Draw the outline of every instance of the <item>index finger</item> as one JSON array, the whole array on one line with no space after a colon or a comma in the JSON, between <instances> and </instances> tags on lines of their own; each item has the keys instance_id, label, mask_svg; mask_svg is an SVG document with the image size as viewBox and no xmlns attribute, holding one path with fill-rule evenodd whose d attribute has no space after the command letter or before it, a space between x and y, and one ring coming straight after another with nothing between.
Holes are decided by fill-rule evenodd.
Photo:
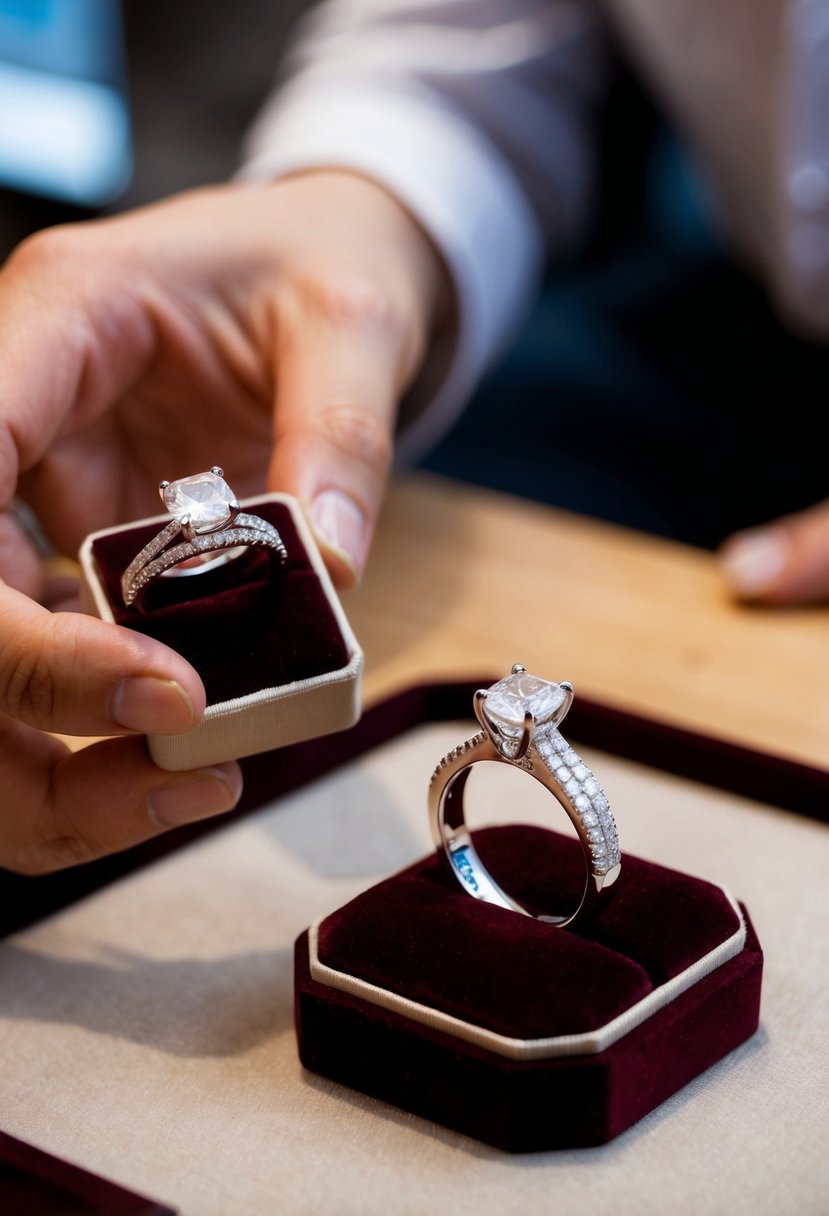
<instances>
[{"instance_id":1,"label":"index finger","mask_svg":"<svg viewBox=\"0 0 829 1216\"><path fill-rule=\"evenodd\" d=\"M398 400L408 361L408 334L389 302L368 283L352 281L316 284L281 337L277 381L274 455L270 472L270 484L294 493L306 507L337 583L345 588L354 584L362 573L391 465Z\"/></svg>"}]
</instances>

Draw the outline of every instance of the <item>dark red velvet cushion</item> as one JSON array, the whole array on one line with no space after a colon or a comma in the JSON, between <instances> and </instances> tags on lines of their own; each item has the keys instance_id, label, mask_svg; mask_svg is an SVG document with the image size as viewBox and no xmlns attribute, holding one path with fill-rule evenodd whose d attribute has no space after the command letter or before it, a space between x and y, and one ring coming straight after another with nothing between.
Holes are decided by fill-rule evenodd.
<instances>
[{"instance_id":1,"label":"dark red velvet cushion","mask_svg":"<svg viewBox=\"0 0 829 1216\"><path fill-rule=\"evenodd\" d=\"M740 925L734 909L719 887L625 854L622 873L608 905L579 931L561 929L469 897L436 853L366 891L325 919L319 929L318 946L321 963L506 1036L528 1039L591 1031L603 1026L668 979L681 972L733 934ZM476 833L476 844L485 863L521 902L543 903L544 888L554 889L569 876L583 869L578 841L539 827L493 827Z\"/></svg>"},{"instance_id":2,"label":"dark red velvet cushion","mask_svg":"<svg viewBox=\"0 0 829 1216\"><path fill-rule=\"evenodd\" d=\"M245 509L265 518L279 530L289 554L284 566L268 551L252 548L240 558L193 577L156 579L145 592L144 609L124 607L120 592L120 575L138 551L160 530L161 524L146 525L100 537L92 545L93 558L111 604L116 622L158 639L181 653L199 672L205 684L209 705L340 669L348 662L347 646L323 588L299 536L288 507L280 502L247 503Z\"/></svg>"},{"instance_id":3,"label":"dark red velvet cushion","mask_svg":"<svg viewBox=\"0 0 829 1216\"><path fill-rule=\"evenodd\" d=\"M559 929L470 898L434 854L365 892L323 921L318 934L319 960L333 968L510 1037L531 1039L596 1029L736 932L739 920L728 899L713 885L626 854L611 904L582 931ZM297 940L295 960L297 1034L301 1061L310 1070L507 1151L524 1152L603 1144L621 1133L753 1034L759 1018L763 954L744 908L746 926L745 948L600 1052L532 1059L504 1055L311 978L308 933ZM501 827L475 833L480 854L517 897L543 904L571 867L580 863L576 841L533 827Z\"/></svg>"}]
</instances>

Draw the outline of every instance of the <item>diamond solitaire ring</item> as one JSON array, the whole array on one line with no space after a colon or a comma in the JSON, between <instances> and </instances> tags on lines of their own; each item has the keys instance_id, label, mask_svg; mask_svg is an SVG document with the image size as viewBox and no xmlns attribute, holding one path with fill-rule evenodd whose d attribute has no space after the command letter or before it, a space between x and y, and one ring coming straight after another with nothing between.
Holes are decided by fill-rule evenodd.
<instances>
[{"instance_id":1,"label":"diamond solitaire ring","mask_svg":"<svg viewBox=\"0 0 829 1216\"><path fill-rule=\"evenodd\" d=\"M573 688L568 682L552 683L530 675L522 665L515 665L510 676L475 694L474 709L483 730L452 750L438 765L432 777L429 793L429 814L436 848L443 853L462 888L475 898L537 918L559 927L575 925L588 917L619 877L621 857L615 822L607 799L595 777L557 729L573 702ZM575 909L562 915L540 914L508 895L494 880L479 858L464 816L464 789L473 767L481 761L495 761L521 769L552 793L567 813L577 833L585 861L586 877L581 900Z\"/></svg>"},{"instance_id":2,"label":"diamond solitaire ring","mask_svg":"<svg viewBox=\"0 0 829 1216\"><path fill-rule=\"evenodd\" d=\"M243 512L220 467L214 466L211 470L171 482L163 481L158 485L161 498L172 519L135 557L121 576L121 591L125 605L139 607L146 586L159 576L200 574L252 546L264 547L275 552L283 563L287 556L285 547L277 530L267 520Z\"/></svg>"}]
</instances>

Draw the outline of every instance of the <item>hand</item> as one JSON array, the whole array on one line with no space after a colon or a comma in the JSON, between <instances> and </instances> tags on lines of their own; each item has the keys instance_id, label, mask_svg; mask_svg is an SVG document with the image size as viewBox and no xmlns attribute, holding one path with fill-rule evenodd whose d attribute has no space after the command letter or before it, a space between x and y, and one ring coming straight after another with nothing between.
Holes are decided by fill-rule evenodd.
<instances>
[{"instance_id":1,"label":"hand","mask_svg":"<svg viewBox=\"0 0 829 1216\"><path fill-rule=\"evenodd\" d=\"M271 488L295 493L307 510L336 583L343 588L357 581L366 559L391 460L397 401L419 368L439 306L447 297L445 274L433 247L409 215L377 185L348 173L319 171L265 186L234 185L202 190L114 219L47 230L21 245L0 274L0 512L18 495L29 505L59 551L73 556L88 531L159 511L156 483L221 463L240 497ZM0 678L0 865L35 874L121 849L176 823L227 810L238 800L242 779L235 763L198 773L163 773L148 759L141 732L187 730L204 712L204 692L198 674L178 655L147 637L70 612L52 614L35 600L43 594L40 569L9 513L0 520ZM71 753L53 733L115 737Z\"/></svg>"},{"instance_id":2,"label":"hand","mask_svg":"<svg viewBox=\"0 0 829 1216\"><path fill-rule=\"evenodd\" d=\"M809 509L784 517L761 527L738 532L727 539L720 548L720 559L725 576L735 595L740 600L771 605L794 605L829 601L829 499Z\"/></svg>"}]
</instances>

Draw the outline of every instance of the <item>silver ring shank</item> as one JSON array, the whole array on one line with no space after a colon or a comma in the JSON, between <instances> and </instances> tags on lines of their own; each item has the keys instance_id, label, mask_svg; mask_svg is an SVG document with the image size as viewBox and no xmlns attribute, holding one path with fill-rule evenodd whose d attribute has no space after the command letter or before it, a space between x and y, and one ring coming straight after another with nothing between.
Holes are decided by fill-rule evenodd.
<instances>
[{"instance_id":1,"label":"silver ring shank","mask_svg":"<svg viewBox=\"0 0 829 1216\"><path fill-rule=\"evenodd\" d=\"M430 821L435 845L446 857L461 887L474 897L561 927L574 925L591 915L603 893L608 891L619 875L621 858L615 823L606 798L592 773L551 722L534 727L532 743L522 759L511 759L498 748L485 730L454 749L437 765L429 790ZM466 782L473 766L482 761L494 761L522 769L554 795L576 828L586 864L586 879L580 905L568 916L539 916L508 895L494 880L478 856L465 821L464 798Z\"/></svg>"},{"instance_id":2,"label":"silver ring shank","mask_svg":"<svg viewBox=\"0 0 829 1216\"><path fill-rule=\"evenodd\" d=\"M122 598L128 607L138 604L147 585L156 578L163 575L184 561L226 549L255 546L268 548L276 552L282 562L286 561L287 553L278 531L270 523L254 515L238 513L229 527L212 532L196 534L191 540L171 545L182 532L181 524L174 520L164 527L136 556L124 572L121 581ZM191 573L204 573L209 566L205 565Z\"/></svg>"}]
</instances>

